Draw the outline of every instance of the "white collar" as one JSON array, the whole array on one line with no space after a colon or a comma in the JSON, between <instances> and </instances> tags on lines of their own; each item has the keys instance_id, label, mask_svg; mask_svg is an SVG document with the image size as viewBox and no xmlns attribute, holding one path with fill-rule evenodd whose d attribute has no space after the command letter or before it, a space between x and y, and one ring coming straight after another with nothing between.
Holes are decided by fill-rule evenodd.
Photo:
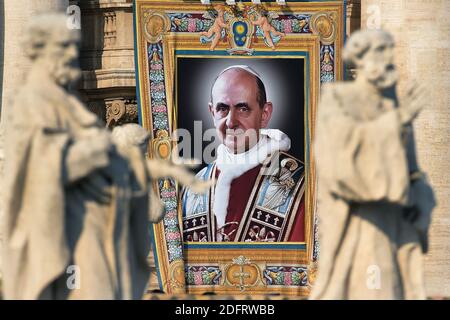
<instances>
[{"instance_id":1,"label":"white collar","mask_svg":"<svg viewBox=\"0 0 450 320\"><path fill-rule=\"evenodd\" d=\"M216 165L220 172L215 188L214 205L213 210L217 220L217 228L222 227L225 223L228 205L231 182L238 177L262 163L268 156L278 151L288 151L291 145L291 141L289 137L280 130L272 129L260 129L260 139L256 145L244 153L236 154L229 152L227 148L222 144L218 147Z\"/></svg>"}]
</instances>

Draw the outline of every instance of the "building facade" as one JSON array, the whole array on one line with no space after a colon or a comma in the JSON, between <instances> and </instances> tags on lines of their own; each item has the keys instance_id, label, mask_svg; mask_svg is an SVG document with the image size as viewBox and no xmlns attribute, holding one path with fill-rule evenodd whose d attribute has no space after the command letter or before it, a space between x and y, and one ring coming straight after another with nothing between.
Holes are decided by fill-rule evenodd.
<instances>
[{"instance_id":1,"label":"building facade","mask_svg":"<svg viewBox=\"0 0 450 320\"><path fill-rule=\"evenodd\" d=\"M397 62L400 67L402 79L409 78L432 83L430 106L420 117L415 128L417 137L420 163L429 176L437 196L438 206L434 214L430 237L430 251L426 258L426 275L427 291L430 296L450 296L450 198L450 174L446 167L450 162L450 125L448 63L445 56L449 46L449 20L444 16L450 10L450 3L446 0L422 1L398 0L346 0L347 14L346 31L347 35L360 28L385 28L394 34L398 47ZM15 111L9 109L10 101L27 71L28 64L20 49L20 36L23 32L26 20L34 14L51 10L69 11L76 14L80 12L82 38L80 63L83 73L78 89L81 98L91 111L95 112L109 128L125 123L138 122L134 57L133 24L133 0L5 0L0 3L0 114ZM154 262L152 262L151 290L157 290ZM3 137L3 123L0 127L0 141ZM347 70L347 77L352 78L352 70ZM2 151L0 142L0 171L2 158Z\"/></svg>"}]
</instances>

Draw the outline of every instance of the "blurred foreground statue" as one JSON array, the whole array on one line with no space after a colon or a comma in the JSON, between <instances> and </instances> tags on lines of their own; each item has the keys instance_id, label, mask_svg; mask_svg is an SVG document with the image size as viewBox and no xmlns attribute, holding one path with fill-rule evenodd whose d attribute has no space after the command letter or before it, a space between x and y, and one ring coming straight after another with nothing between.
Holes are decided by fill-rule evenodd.
<instances>
[{"instance_id":1,"label":"blurred foreground statue","mask_svg":"<svg viewBox=\"0 0 450 320\"><path fill-rule=\"evenodd\" d=\"M199 180L196 180L194 176L182 166L176 165L164 160L158 159L147 160L147 165L149 177L154 181L167 177L173 177L182 184L188 186L190 185L196 192L200 192L209 186L209 183L205 183ZM127 148L133 148L137 147L141 150L142 154L145 154L150 135L144 128L137 124L129 123L114 128L112 134L112 139L115 145L126 153ZM154 188L149 188L150 208L148 213L149 221L155 223L159 222L163 217L165 213L163 209L163 205L159 197L156 193ZM192 165L185 163L190 167L192 167Z\"/></svg>"},{"instance_id":2,"label":"blurred foreground statue","mask_svg":"<svg viewBox=\"0 0 450 320\"><path fill-rule=\"evenodd\" d=\"M394 42L390 35L382 31L361 31L354 34L349 40L344 51L344 59L357 68L357 79L351 82L331 84L324 88L319 110L315 146L319 184L318 205L320 242L321 250L317 280L312 291L311 299L425 299L422 265L422 254L427 251L427 234L431 218L431 212L435 204L433 193L416 161L412 122L426 104L426 91L416 85L410 86L403 98L398 99L396 93L397 73L393 64Z\"/></svg>"},{"instance_id":3,"label":"blurred foreground statue","mask_svg":"<svg viewBox=\"0 0 450 320\"><path fill-rule=\"evenodd\" d=\"M180 182L201 189L209 186L195 180L184 168L164 163L165 169L155 174L153 161L146 161L139 143L122 143L111 135L91 112L66 90L67 86L79 78L80 72L77 66L79 32L66 29L66 17L61 14L49 14L35 17L30 24L24 43L24 49L32 61L32 66L27 78L16 98L11 112L6 120L5 175L4 190L5 194L4 271L4 298L9 299L141 299L149 277L147 262L150 246L148 232L149 222L157 222L163 217L163 213L150 214L152 179L176 176Z\"/></svg>"}]
</instances>

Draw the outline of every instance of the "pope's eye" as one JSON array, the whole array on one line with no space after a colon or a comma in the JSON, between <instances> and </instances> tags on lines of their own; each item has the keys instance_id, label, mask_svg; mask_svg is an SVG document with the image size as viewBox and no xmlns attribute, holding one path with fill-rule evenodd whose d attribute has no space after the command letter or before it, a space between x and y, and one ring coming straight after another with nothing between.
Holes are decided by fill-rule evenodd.
<instances>
[{"instance_id":1,"label":"pope's eye","mask_svg":"<svg viewBox=\"0 0 450 320\"><path fill-rule=\"evenodd\" d=\"M224 117L226 116L228 112L228 108L227 106L219 105L217 106L216 107L216 115L220 117Z\"/></svg>"}]
</instances>

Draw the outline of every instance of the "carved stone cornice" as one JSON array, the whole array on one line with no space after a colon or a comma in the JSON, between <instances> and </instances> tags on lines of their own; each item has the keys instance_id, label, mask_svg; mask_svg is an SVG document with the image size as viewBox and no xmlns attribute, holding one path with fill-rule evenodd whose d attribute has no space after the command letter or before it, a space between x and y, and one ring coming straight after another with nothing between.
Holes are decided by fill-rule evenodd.
<instances>
[{"instance_id":1,"label":"carved stone cornice","mask_svg":"<svg viewBox=\"0 0 450 320\"><path fill-rule=\"evenodd\" d=\"M82 43L80 53L80 64L82 71L82 77L78 87L84 97L89 109L95 113L106 122L108 127L129 122L137 122L137 105L135 99L135 92L136 80L134 63L133 22L133 16L132 11L133 1L127 0L71 0L70 4L79 6L81 10L81 21Z\"/></svg>"},{"instance_id":2,"label":"carved stone cornice","mask_svg":"<svg viewBox=\"0 0 450 320\"><path fill-rule=\"evenodd\" d=\"M131 10L133 5L132 0L70 0L70 3L78 5L81 9L85 10L108 9L129 9Z\"/></svg>"},{"instance_id":3,"label":"carved stone cornice","mask_svg":"<svg viewBox=\"0 0 450 320\"><path fill-rule=\"evenodd\" d=\"M109 128L126 123L138 123L138 112L137 103L135 99L117 99L115 100L106 100L106 126Z\"/></svg>"},{"instance_id":4,"label":"carved stone cornice","mask_svg":"<svg viewBox=\"0 0 450 320\"><path fill-rule=\"evenodd\" d=\"M135 73L134 69L101 69L99 70L86 70L82 72L82 81L80 85L80 89L84 90L105 89L115 87L136 87Z\"/></svg>"}]
</instances>

